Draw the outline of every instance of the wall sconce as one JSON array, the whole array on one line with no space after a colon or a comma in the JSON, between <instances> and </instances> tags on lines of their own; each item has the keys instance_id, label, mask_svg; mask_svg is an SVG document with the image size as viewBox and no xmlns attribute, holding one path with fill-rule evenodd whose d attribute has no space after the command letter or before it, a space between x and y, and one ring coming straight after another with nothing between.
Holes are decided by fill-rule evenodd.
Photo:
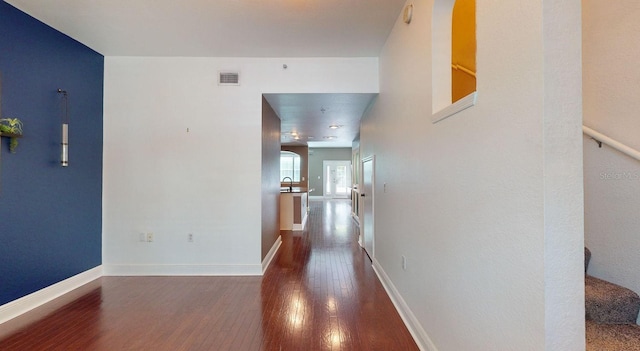
<instances>
[{"instance_id":1,"label":"wall sconce","mask_svg":"<svg viewBox=\"0 0 640 351\"><path fill-rule=\"evenodd\" d=\"M62 135L61 144L62 148L61 153L61 167L68 167L68 151L69 147L68 142L68 129L69 125L68 104L68 95L66 90L58 89L57 92L63 96L62 100L62 108L63 110L61 120L62 118Z\"/></svg>"}]
</instances>

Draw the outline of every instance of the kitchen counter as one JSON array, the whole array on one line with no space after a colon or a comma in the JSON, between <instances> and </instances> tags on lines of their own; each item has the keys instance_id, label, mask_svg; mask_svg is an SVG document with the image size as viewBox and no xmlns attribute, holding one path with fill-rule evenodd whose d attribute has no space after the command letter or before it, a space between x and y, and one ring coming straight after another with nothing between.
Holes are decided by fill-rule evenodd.
<instances>
[{"instance_id":1,"label":"kitchen counter","mask_svg":"<svg viewBox=\"0 0 640 351\"><path fill-rule=\"evenodd\" d=\"M292 191L289 191L289 187L281 187L280 192L283 193L305 193L307 192L307 188L299 187L292 187Z\"/></svg>"},{"instance_id":2,"label":"kitchen counter","mask_svg":"<svg viewBox=\"0 0 640 351\"><path fill-rule=\"evenodd\" d=\"M294 187L290 193L288 187L281 189L280 200L280 230L303 230L305 226L307 218L307 189L305 188Z\"/></svg>"}]
</instances>

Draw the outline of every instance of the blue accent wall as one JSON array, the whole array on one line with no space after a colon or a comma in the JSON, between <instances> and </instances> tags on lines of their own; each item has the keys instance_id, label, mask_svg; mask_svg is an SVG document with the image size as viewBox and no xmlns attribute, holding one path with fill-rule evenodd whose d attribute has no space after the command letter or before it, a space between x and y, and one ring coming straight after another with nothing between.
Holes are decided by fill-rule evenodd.
<instances>
[{"instance_id":1,"label":"blue accent wall","mask_svg":"<svg viewBox=\"0 0 640 351\"><path fill-rule=\"evenodd\" d=\"M2 117L19 117L24 123L24 137L20 139L16 154L8 153L9 138L1 138L0 167L0 306L101 264L102 191L103 93L104 57L80 43L25 14L0 0L0 69L2 89L1 103ZM61 94L56 93L58 88L66 89L69 95L70 135L69 168L60 167L61 119Z\"/></svg>"}]
</instances>

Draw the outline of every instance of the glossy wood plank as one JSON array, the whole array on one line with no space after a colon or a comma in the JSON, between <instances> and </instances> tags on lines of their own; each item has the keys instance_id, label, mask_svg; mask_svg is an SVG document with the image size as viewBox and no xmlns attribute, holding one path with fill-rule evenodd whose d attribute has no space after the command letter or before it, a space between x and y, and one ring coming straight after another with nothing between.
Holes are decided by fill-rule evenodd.
<instances>
[{"instance_id":1,"label":"glossy wood plank","mask_svg":"<svg viewBox=\"0 0 640 351\"><path fill-rule=\"evenodd\" d=\"M300 232L282 231L283 243L271 266L263 277L104 277L72 294L0 326L0 350L269 350L398 350L405 351L418 349L372 269L371 263L357 243L358 229L350 217L350 202L341 200L312 201L307 230Z\"/></svg>"}]
</instances>

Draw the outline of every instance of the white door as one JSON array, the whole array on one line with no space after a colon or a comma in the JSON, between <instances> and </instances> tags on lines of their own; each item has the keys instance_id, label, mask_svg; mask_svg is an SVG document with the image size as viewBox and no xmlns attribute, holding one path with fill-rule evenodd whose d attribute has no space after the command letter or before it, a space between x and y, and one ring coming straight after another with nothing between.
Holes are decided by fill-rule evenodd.
<instances>
[{"instance_id":1,"label":"white door","mask_svg":"<svg viewBox=\"0 0 640 351\"><path fill-rule=\"evenodd\" d=\"M372 156L362 160L362 176L363 174L361 193L361 203L363 219L361 223L363 224L361 228L362 232L365 250L372 260L374 256L374 237L374 206L375 158Z\"/></svg>"},{"instance_id":2,"label":"white door","mask_svg":"<svg viewBox=\"0 0 640 351\"><path fill-rule=\"evenodd\" d=\"M328 161L323 161L324 177L324 197L331 198L350 198L351 194L351 161Z\"/></svg>"}]
</instances>

